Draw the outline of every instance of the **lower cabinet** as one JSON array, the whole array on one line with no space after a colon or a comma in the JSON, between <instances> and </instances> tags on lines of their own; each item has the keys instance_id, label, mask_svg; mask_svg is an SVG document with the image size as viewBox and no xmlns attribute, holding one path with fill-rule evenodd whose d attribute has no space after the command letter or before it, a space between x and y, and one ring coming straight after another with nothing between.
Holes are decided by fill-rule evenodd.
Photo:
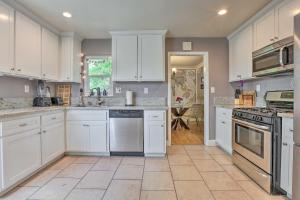
<instances>
[{"instance_id":1,"label":"lower cabinet","mask_svg":"<svg viewBox=\"0 0 300 200\"><path fill-rule=\"evenodd\" d=\"M281 180L280 185L282 189L286 191L288 196L291 197L292 195L292 190L293 162L293 144L294 146L293 137L293 119L285 118L283 118L282 123L282 135L281 156Z\"/></svg>"},{"instance_id":2,"label":"lower cabinet","mask_svg":"<svg viewBox=\"0 0 300 200\"><path fill-rule=\"evenodd\" d=\"M109 134L108 125L108 120L97 121L93 121L90 119L86 120L88 116L90 115L81 115L80 112L82 111L76 111L78 116L76 119L69 116L67 118L72 120L67 121L67 128L66 126L67 134L67 152L79 152L94 153L98 153L109 154L109 139L108 132ZM94 111L107 117L107 111L103 111L103 113L98 111ZM74 115L74 111L70 111L69 115ZM92 114L93 111L88 111Z\"/></svg>"},{"instance_id":3,"label":"lower cabinet","mask_svg":"<svg viewBox=\"0 0 300 200\"><path fill-rule=\"evenodd\" d=\"M51 161L59 156L64 153L65 149L64 122L62 122L57 124L46 127L42 129L41 139L42 145L42 164L45 164Z\"/></svg>"},{"instance_id":4,"label":"lower cabinet","mask_svg":"<svg viewBox=\"0 0 300 200\"><path fill-rule=\"evenodd\" d=\"M229 153L232 154L232 109L228 109L220 107L217 107L216 110L216 144Z\"/></svg>"},{"instance_id":5,"label":"lower cabinet","mask_svg":"<svg viewBox=\"0 0 300 200\"><path fill-rule=\"evenodd\" d=\"M144 129L144 152L146 156L152 156L150 155L156 156L160 156L165 155L166 151L166 123L165 118L166 120L165 114L166 116L165 111L145 111L144 116L145 116Z\"/></svg>"},{"instance_id":6,"label":"lower cabinet","mask_svg":"<svg viewBox=\"0 0 300 200\"><path fill-rule=\"evenodd\" d=\"M3 184L2 188L7 188L16 183L30 174L41 167L41 144L40 129L36 129L24 132L10 136L2 138L2 152L3 158L2 162L3 166Z\"/></svg>"}]
</instances>

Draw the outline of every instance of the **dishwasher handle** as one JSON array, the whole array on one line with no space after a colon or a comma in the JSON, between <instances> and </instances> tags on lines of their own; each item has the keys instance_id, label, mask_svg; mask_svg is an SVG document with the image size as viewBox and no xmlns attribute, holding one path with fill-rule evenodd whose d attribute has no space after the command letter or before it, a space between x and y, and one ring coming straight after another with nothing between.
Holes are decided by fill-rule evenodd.
<instances>
[{"instance_id":1,"label":"dishwasher handle","mask_svg":"<svg viewBox=\"0 0 300 200\"><path fill-rule=\"evenodd\" d=\"M142 110L110 110L109 113L109 118L144 118L144 111Z\"/></svg>"}]
</instances>

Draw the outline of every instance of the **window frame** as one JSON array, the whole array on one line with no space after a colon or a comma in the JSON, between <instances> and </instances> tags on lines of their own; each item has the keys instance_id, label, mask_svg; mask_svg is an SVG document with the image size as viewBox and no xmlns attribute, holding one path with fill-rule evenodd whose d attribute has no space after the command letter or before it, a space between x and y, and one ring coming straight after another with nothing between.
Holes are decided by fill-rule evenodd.
<instances>
[{"instance_id":1,"label":"window frame","mask_svg":"<svg viewBox=\"0 0 300 200\"><path fill-rule=\"evenodd\" d=\"M87 59L98 59L111 58L112 60L112 56L110 55L102 55L98 56L85 56L84 61L84 72L85 70L84 77L85 75L84 84L84 90L85 94L86 94L90 93L90 89L92 88L89 88L90 82L90 77L99 77L99 78L104 77L102 78L107 78L107 76L99 75L92 75L90 76L89 73L88 64ZM113 96L113 87L112 74L110 78L111 82L110 91L107 96L109 96L109 97ZM101 89L102 92L103 90L103 88L99 88Z\"/></svg>"}]
</instances>

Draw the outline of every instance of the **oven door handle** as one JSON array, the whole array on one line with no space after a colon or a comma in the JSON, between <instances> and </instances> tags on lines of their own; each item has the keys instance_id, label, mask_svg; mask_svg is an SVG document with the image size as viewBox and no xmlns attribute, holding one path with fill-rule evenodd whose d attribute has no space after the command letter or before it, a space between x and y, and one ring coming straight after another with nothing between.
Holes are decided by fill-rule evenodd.
<instances>
[{"instance_id":1,"label":"oven door handle","mask_svg":"<svg viewBox=\"0 0 300 200\"><path fill-rule=\"evenodd\" d=\"M247 122L235 119L232 120L240 124L252 127L263 130L265 130L269 131L270 129L270 127L261 125L259 125Z\"/></svg>"}]
</instances>

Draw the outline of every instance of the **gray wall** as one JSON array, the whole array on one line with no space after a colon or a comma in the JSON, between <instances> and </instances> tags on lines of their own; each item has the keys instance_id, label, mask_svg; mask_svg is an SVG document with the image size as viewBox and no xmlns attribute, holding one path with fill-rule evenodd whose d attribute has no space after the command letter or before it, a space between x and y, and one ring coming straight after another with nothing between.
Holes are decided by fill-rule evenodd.
<instances>
[{"instance_id":1,"label":"gray wall","mask_svg":"<svg viewBox=\"0 0 300 200\"><path fill-rule=\"evenodd\" d=\"M37 81L35 80L30 80L21 78L9 77L0 77L0 97L7 98L24 98L22 97L28 98L35 97L37 92ZM53 83L46 83L50 88L52 97L54 94L55 96L55 84ZM24 90L25 85L29 85L29 93L25 93Z\"/></svg>"},{"instance_id":2,"label":"gray wall","mask_svg":"<svg viewBox=\"0 0 300 200\"><path fill-rule=\"evenodd\" d=\"M168 65L168 59L167 61L169 51L182 51L182 41L191 41L193 44L193 51L204 51L209 53L210 86L214 86L216 89L216 93L210 95L210 139L215 139L215 119L214 96L233 96L233 90L232 86L228 82L228 67L229 63L228 58L228 42L226 38L167 38L166 41L166 69ZM150 82L146 83L114 83L114 87L122 87L122 94L114 94L117 96L124 96L124 92L128 89L135 91L137 96L142 97L150 96L153 97L168 97L168 91L167 82L160 83L156 83ZM82 51L85 55L89 56L102 55L110 55L111 51L111 40L99 39L94 39L92 40L84 40L82 44ZM146 96L143 92L145 86L149 89L149 94Z\"/></svg>"},{"instance_id":3,"label":"gray wall","mask_svg":"<svg viewBox=\"0 0 300 200\"><path fill-rule=\"evenodd\" d=\"M168 52L177 51L182 51L182 41L188 41L192 42L192 51L201 51L209 53L209 81L210 87L215 86L215 94L210 94L210 103L209 107L210 113L210 135L209 139L215 139L215 116L214 97L225 96L232 96L234 91L232 87L228 82L229 66L229 55L228 40L225 38L166 38L166 58L168 57ZM168 60L166 59L166 69L168 65Z\"/></svg>"}]
</instances>

